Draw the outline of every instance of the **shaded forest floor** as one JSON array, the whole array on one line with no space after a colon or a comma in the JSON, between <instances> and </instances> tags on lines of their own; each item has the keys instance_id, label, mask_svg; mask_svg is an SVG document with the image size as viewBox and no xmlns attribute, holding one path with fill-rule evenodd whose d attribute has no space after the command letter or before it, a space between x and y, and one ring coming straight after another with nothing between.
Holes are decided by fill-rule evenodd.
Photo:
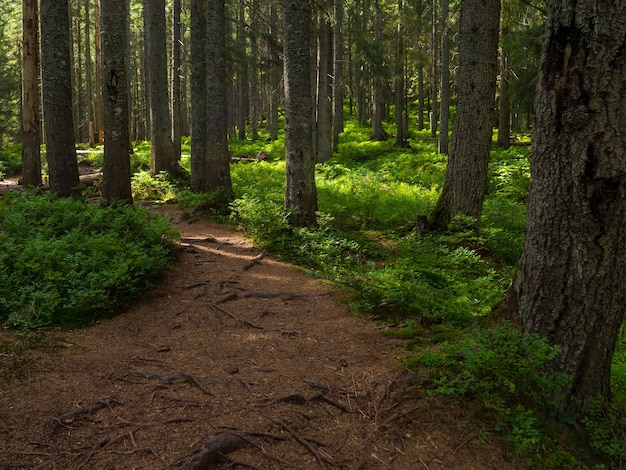
<instances>
[{"instance_id":1,"label":"shaded forest floor","mask_svg":"<svg viewBox=\"0 0 626 470\"><path fill-rule=\"evenodd\" d=\"M215 468L302 469L330 468L363 469L493 469L524 468L503 444L495 442L478 443L484 424L469 405L427 395L410 387L416 376L401 368L398 358L406 353L403 342L382 337L376 324L354 317L343 294L294 267L266 258L241 235L227 226L188 218L173 205L160 205L153 209L170 215L180 226L182 242L177 261L162 281L123 314L81 330L38 332L19 356L1 353L0 361L16 372L0 378L0 469L23 468L70 469L193 468L180 459L195 450ZM21 334L0 330L0 344L24 342Z\"/></svg>"}]
</instances>

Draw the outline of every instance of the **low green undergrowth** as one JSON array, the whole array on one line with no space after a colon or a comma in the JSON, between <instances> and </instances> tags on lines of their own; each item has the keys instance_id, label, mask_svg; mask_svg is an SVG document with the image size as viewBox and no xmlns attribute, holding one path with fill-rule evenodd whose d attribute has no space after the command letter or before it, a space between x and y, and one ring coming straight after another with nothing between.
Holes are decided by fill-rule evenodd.
<instances>
[{"instance_id":1,"label":"low green undergrowth","mask_svg":"<svg viewBox=\"0 0 626 470\"><path fill-rule=\"evenodd\" d=\"M155 215L141 208L121 205L105 208L76 199L59 199L52 195L25 192L8 194L0 198L0 318L5 325L20 328L32 328L44 326L78 326L115 312L127 301L152 284L167 268L173 259L173 247L177 234L166 219Z\"/></svg>"}]
</instances>

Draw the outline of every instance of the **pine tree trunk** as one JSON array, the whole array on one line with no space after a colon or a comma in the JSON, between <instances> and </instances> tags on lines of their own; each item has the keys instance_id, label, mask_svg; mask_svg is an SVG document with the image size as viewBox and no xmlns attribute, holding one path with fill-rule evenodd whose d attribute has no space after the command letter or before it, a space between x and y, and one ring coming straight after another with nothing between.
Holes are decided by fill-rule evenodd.
<instances>
[{"instance_id":1,"label":"pine tree trunk","mask_svg":"<svg viewBox=\"0 0 626 470\"><path fill-rule=\"evenodd\" d=\"M449 0L441 0L441 15L442 21L441 46L441 86L440 121L441 125L438 143L438 152L441 154L448 154L449 150L449 122L450 90L450 42L448 18L449 14Z\"/></svg>"},{"instance_id":2,"label":"pine tree trunk","mask_svg":"<svg viewBox=\"0 0 626 470\"><path fill-rule=\"evenodd\" d=\"M103 103L104 131L105 139L102 196L106 201L119 200L132 204L132 197L130 181L130 146L129 123L129 69L128 4L127 0L100 0L102 9L101 23L103 68L107 72L103 77L102 87Z\"/></svg>"},{"instance_id":3,"label":"pine tree trunk","mask_svg":"<svg viewBox=\"0 0 626 470\"><path fill-rule=\"evenodd\" d=\"M22 183L25 187L42 185L40 150L41 134L39 112L39 70L38 37L38 9L36 0L22 0L23 39L22 44L22 169Z\"/></svg>"},{"instance_id":4,"label":"pine tree trunk","mask_svg":"<svg viewBox=\"0 0 626 470\"><path fill-rule=\"evenodd\" d=\"M431 110L429 118L430 132L430 137L433 139L437 139L438 115L437 103L438 99L438 70L439 60L438 26L438 0L432 0L432 17L431 42L432 46L431 81Z\"/></svg>"},{"instance_id":5,"label":"pine tree trunk","mask_svg":"<svg viewBox=\"0 0 626 470\"><path fill-rule=\"evenodd\" d=\"M190 56L191 60L190 81L191 109L191 189L196 192L205 192L208 187L206 176L206 114L207 110L206 85L206 30L207 26L206 9L206 2L202 0L192 0L190 16Z\"/></svg>"},{"instance_id":6,"label":"pine tree trunk","mask_svg":"<svg viewBox=\"0 0 626 470\"><path fill-rule=\"evenodd\" d=\"M370 137L371 140L379 141L386 140L388 136L383 127L384 102L383 93L383 63L373 64L376 69L372 71L373 79L373 94L372 125L372 129ZM378 0L375 0L375 36L374 40L378 50L382 51L383 30L381 5Z\"/></svg>"},{"instance_id":7,"label":"pine tree trunk","mask_svg":"<svg viewBox=\"0 0 626 470\"><path fill-rule=\"evenodd\" d=\"M181 16L181 0L174 0L172 4L172 61L171 98L172 120L172 134L174 157L176 161L180 161L181 151L181 137L182 133L181 124L182 120L181 109Z\"/></svg>"},{"instance_id":8,"label":"pine tree trunk","mask_svg":"<svg viewBox=\"0 0 626 470\"><path fill-rule=\"evenodd\" d=\"M207 43L206 74L207 80L206 91L207 95L206 164L207 189L211 191L219 190L227 201L232 199L233 194L230 171L230 156L228 145L226 86L226 25L225 0L207 0L207 16L208 20L207 35Z\"/></svg>"},{"instance_id":9,"label":"pine tree trunk","mask_svg":"<svg viewBox=\"0 0 626 470\"><path fill-rule=\"evenodd\" d=\"M395 99L395 116L396 134L395 147L402 148L408 147L408 136L406 132L405 97L405 67L404 38L403 17L404 13L403 0L398 1L398 18L396 34L396 46L395 69L394 83Z\"/></svg>"},{"instance_id":10,"label":"pine tree trunk","mask_svg":"<svg viewBox=\"0 0 626 470\"><path fill-rule=\"evenodd\" d=\"M169 105L168 67L167 63L165 5L165 0L143 0L146 31L145 31L147 55L147 68L151 132L151 151L152 157L151 174L155 175L162 171L176 174L180 172L180 168L175 157L171 131L171 117Z\"/></svg>"},{"instance_id":11,"label":"pine tree trunk","mask_svg":"<svg viewBox=\"0 0 626 470\"><path fill-rule=\"evenodd\" d=\"M612 356L623 318L626 299L626 135L626 108L623 97L626 89L626 25L626 4L585 0L574 1L549 1L542 71L538 88L533 143L532 173L528 206L526 234L518 271L505 305L511 315L520 321L525 331L547 337L550 343L561 347L561 352L549 366L550 370L569 373L574 381L565 391L565 405L574 413L585 411L595 398L610 398L610 373Z\"/></svg>"},{"instance_id":12,"label":"pine tree trunk","mask_svg":"<svg viewBox=\"0 0 626 470\"><path fill-rule=\"evenodd\" d=\"M343 29L344 9L343 0L334 0L334 4L335 24L333 28L333 50L334 54L333 67L333 82L332 80L333 91L333 151L337 152L339 148L339 134L344 131L344 118L343 111L344 89L344 42Z\"/></svg>"},{"instance_id":13,"label":"pine tree trunk","mask_svg":"<svg viewBox=\"0 0 626 470\"><path fill-rule=\"evenodd\" d=\"M102 83L101 43L100 20L100 1L94 1L95 41L96 73L96 91L97 89L95 100L96 105L95 108L95 131L97 135L97 142L102 145L103 141L103 120L102 97L100 84Z\"/></svg>"},{"instance_id":14,"label":"pine tree trunk","mask_svg":"<svg viewBox=\"0 0 626 470\"><path fill-rule=\"evenodd\" d=\"M500 67L500 102L498 128L498 143L502 148L507 149L510 147L511 118L510 84L511 74L509 68L507 49L501 48Z\"/></svg>"},{"instance_id":15,"label":"pine tree trunk","mask_svg":"<svg viewBox=\"0 0 626 470\"><path fill-rule=\"evenodd\" d=\"M310 23L313 17L310 3L299 0L284 0L285 36L285 120L286 184L284 207L288 214L289 223L294 226L304 226L316 224L317 196L315 181L315 166L312 139L310 65Z\"/></svg>"},{"instance_id":16,"label":"pine tree trunk","mask_svg":"<svg viewBox=\"0 0 626 470\"><path fill-rule=\"evenodd\" d=\"M91 32L90 9L90 0L85 0L84 6L85 22L85 64L86 86L87 105L86 116L86 124L89 134L88 142L91 148L95 147L94 124L95 121L94 114L93 77L92 76L93 70L91 46Z\"/></svg>"},{"instance_id":17,"label":"pine tree trunk","mask_svg":"<svg viewBox=\"0 0 626 470\"><path fill-rule=\"evenodd\" d=\"M69 7L67 0L41 0L42 65L43 99L46 130L46 152L48 167L50 190L64 197L70 196L79 183L79 177L74 138L74 127L72 111L72 92Z\"/></svg>"},{"instance_id":18,"label":"pine tree trunk","mask_svg":"<svg viewBox=\"0 0 626 470\"><path fill-rule=\"evenodd\" d=\"M497 67L497 53L499 30L500 0L464 0L461 5L459 60L457 85L458 89L458 104L444 187L433 217L433 226L444 227L458 215L468 216L479 223L485 194L487 187L487 176L493 125L493 108Z\"/></svg>"},{"instance_id":19,"label":"pine tree trunk","mask_svg":"<svg viewBox=\"0 0 626 470\"><path fill-rule=\"evenodd\" d=\"M317 162L327 162L332 156L332 91L330 77L332 70L332 31L326 15L320 11L319 18L318 78L318 85L317 94L318 98L317 107L317 124L316 128L317 132L317 147L316 158Z\"/></svg>"}]
</instances>

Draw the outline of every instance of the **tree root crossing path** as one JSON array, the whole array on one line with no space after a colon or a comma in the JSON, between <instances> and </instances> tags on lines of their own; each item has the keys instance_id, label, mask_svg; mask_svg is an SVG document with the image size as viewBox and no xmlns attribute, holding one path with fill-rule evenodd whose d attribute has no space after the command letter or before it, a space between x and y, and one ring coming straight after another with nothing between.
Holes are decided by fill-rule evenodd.
<instances>
[{"instance_id":1,"label":"tree root crossing path","mask_svg":"<svg viewBox=\"0 0 626 470\"><path fill-rule=\"evenodd\" d=\"M410 387L419 377L401 367L399 357L407 353L403 342L383 337L380 325L357 318L351 312L344 294L290 265L273 260L230 227L187 217L173 205L155 205L154 210L171 216L181 228L181 243L177 261L161 282L120 315L81 330L42 332L41 343L30 348L21 360L28 361L27 371L18 378L0 379L0 469L202 469L211 468L274 469L497 469L520 468L497 440L479 443L481 423L461 404L429 396ZM16 341L19 332L1 331L0 341Z\"/></svg>"}]
</instances>

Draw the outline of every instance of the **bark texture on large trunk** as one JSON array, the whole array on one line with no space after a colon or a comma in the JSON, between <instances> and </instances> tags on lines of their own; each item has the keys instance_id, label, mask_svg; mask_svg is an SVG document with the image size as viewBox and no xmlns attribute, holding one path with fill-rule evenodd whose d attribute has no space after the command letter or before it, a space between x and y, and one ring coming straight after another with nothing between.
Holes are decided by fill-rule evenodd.
<instances>
[{"instance_id":1,"label":"bark texture on large trunk","mask_svg":"<svg viewBox=\"0 0 626 470\"><path fill-rule=\"evenodd\" d=\"M226 13L224 0L207 0L207 17L208 21L207 34L207 59L206 63L207 77L206 91L207 95L206 160L206 175L209 191L220 190L226 200L230 200L233 194L230 171L230 153L228 147L228 129L226 57Z\"/></svg>"},{"instance_id":2,"label":"bark texture on large trunk","mask_svg":"<svg viewBox=\"0 0 626 470\"><path fill-rule=\"evenodd\" d=\"M207 189L206 172L206 55L206 35L207 31L206 2L202 0L192 0L190 15L190 82L191 114L191 189L196 192L202 192Z\"/></svg>"},{"instance_id":3,"label":"bark texture on large trunk","mask_svg":"<svg viewBox=\"0 0 626 470\"><path fill-rule=\"evenodd\" d=\"M457 85L458 89L458 105L449 155L444 187L433 217L433 224L437 227L444 227L457 215L469 216L479 222L487 185L487 176L493 125L493 110L496 82L500 8L500 0L464 0L461 5L459 60Z\"/></svg>"},{"instance_id":4,"label":"bark texture on large trunk","mask_svg":"<svg viewBox=\"0 0 626 470\"><path fill-rule=\"evenodd\" d=\"M67 0L41 0L42 69L43 97L45 124L46 155L47 155L50 190L62 196L69 196L79 183L79 177L74 138L74 129L72 109L72 92L70 38L69 8Z\"/></svg>"},{"instance_id":5,"label":"bark texture on large trunk","mask_svg":"<svg viewBox=\"0 0 626 470\"><path fill-rule=\"evenodd\" d=\"M41 129L39 111L39 69L38 32L39 26L37 0L22 0L23 37L22 48L22 167L23 186L42 186L40 151Z\"/></svg>"},{"instance_id":6,"label":"bark texture on large trunk","mask_svg":"<svg viewBox=\"0 0 626 470\"><path fill-rule=\"evenodd\" d=\"M129 17L128 2L124 0L100 0L102 8L101 24L103 68L106 72L103 76L102 89L105 145L104 150L104 158L102 192L102 197L107 200L117 199L133 203L130 180L130 166L129 87L129 42L127 22Z\"/></svg>"},{"instance_id":7,"label":"bark texture on large trunk","mask_svg":"<svg viewBox=\"0 0 626 470\"><path fill-rule=\"evenodd\" d=\"M504 305L511 316L520 320L525 332L542 334L552 343L561 347L561 352L549 366L551 370L572 374L573 382L565 391L565 404L571 412L584 411L596 397L610 397L610 369L613 352L623 318L626 294L626 134L623 130L626 125L626 34L626 2L571 1L548 1L549 9L541 75L536 102L536 122L534 127L532 171L525 239L518 271Z\"/></svg>"},{"instance_id":8,"label":"bark texture on large trunk","mask_svg":"<svg viewBox=\"0 0 626 470\"><path fill-rule=\"evenodd\" d=\"M285 29L285 125L286 177L286 188L284 205L289 214L289 222L296 227L316 224L317 196L315 181L315 166L312 139L312 124L311 117L312 103L310 77L310 44L310 23L312 19L312 11L309 2L298 0L284 0Z\"/></svg>"},{"instance_id":9,"label":"bark texture on large trunk","mask_svg":"<svg viewBox=\"0 0 626 470\"><path fill-rule=\"evenodd\" d=\"M163 171L175 174L181 171L175 156L171 131L171 116L169 106L168 71L166 40L165 0L144 0L144 9L146 32L147 72L149 97L151 138L152 166L151 171L153 175Z\"/></svg>"}]
</instances>

